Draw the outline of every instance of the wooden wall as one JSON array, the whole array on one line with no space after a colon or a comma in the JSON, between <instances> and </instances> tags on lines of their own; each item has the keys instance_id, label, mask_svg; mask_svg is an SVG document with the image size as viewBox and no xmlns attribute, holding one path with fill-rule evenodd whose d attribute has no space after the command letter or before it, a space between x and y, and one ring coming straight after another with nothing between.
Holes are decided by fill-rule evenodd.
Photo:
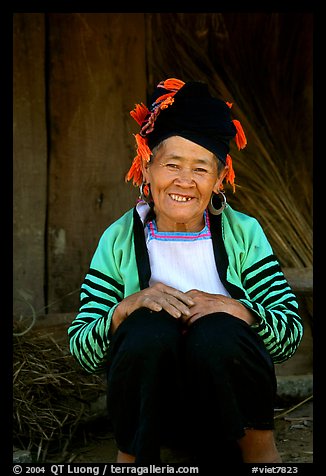
<instances>
[{"instance_id":1,"label":"wooden wall","mask_svg":"<svg viewBox=\"0 0 326 476\"><path fill-rule=\"evenodd\" d=\"M44 308L44 288L45 259L44 246L46 215L47 191L47 142L45 93L46 89L44 72L45 64L45 27L44 14L36 13L23 13L14 15L14 27L13 50L14 54L13 69L13 113L14 117L13 128L14 139L13 144L13 171L14 175L13 188L13 244L14 258L13 262L14 290L14 309L16 313L30 311L26 301L38 309Z\"/></svg>"},{"instance_id":2,"label":"wooden wall","mask_svg":"<svg viewBox=\"0 0 326 476\"><path fill-rule=\"evenodd\" d=\"M144 13L20 13L14 15L14 123L14 168L15 179L14 202L14 291L15 295L14 312L19 312L22 307L29 310L29 305L21 301L21 295L42 315L45 302L49 305L47 312L63 312L78 309L78 290L100 235L109 224L136 202L137 190L124 182L124 177L135 154L133 134L137 126L128 114L138 100L145 100L145 42Z\"/></svg>"}]
</instances>

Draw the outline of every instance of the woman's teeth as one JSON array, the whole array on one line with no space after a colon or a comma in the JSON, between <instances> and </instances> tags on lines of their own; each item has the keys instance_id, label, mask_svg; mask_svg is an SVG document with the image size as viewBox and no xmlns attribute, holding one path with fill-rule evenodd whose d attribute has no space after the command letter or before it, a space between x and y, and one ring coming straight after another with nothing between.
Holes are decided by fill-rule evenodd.
<instances>
[{"instance_id":1,"label":"woman's teeth","mask_svg":"<svg viewBox=\"0 0 326 476\"><path fill-rule=\"evenodd\" d=\"M191 199L191 197L187 197L178 195L170 194L170 197L174 200L179 202L183 202L190 201Z\"/></svg>"}]
</instances>

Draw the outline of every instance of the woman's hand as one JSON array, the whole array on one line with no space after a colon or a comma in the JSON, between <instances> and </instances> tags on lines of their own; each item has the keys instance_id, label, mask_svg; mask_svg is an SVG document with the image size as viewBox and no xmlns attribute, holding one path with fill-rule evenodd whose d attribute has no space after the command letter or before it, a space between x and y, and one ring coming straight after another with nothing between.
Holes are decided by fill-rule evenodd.
<instances>
[{"instance_id":1,"label":"woman's hand","mask_svg":"<svg viewBox=\"0 0 326 476\"><path fill-rule=\"evenodd\" d=\"M245 321L250 325L254 323L255 319L254 316L249 309L248 309L237 300L230 297L219 294L211 294L194 289L184 293L194 301L194 305L190 309L190 314L183 315L181 319L186 325L190 325L198 319L208 314L216 312L225 312Z\"/></svg>"},{"instance_id":2,"label":"woman's hand","mask_svg":"<svg viewBox=\"0 0 326 476\"><path fill-rule=\"evenodd\" d=\"M157 312L164 310L172 316L176 318L187 317L191 315L190 307L196 305L192 298L188 293L184 293L172 287L165 285L162 283L157 283L152 286L131 295L123 299L116 308L113 314L110 328L110 332L113 334L117 328L131 313L140 308L144 307Z\"/></svg>"}]
</instances>

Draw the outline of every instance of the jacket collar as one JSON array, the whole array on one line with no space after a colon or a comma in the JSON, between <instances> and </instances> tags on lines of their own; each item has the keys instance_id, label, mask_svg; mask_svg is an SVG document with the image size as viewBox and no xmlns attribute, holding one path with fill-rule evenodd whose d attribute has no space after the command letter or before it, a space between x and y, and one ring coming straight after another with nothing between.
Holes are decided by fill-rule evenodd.
<instances>
[{"instance_id":1,"label":"jacket collar","mask_svg":"<svg viewBox=\"0 0 326 476\"><path fill-rule=\"evenodd\" d=\"M241 298L245 297L243 290L227 281L227 271L229 264L229 262L225 247L222 231L222 214L218 215L213 215L209 212L210 225L215 261L218 273L223 284L233 298ZM149 258L146 243L143 223L137 211L136 207L134 207L133 215L134 219L134 245L140 286L140 290L149 287L149 281L151 276L151 272Z\"/></svg>"}]
</instances>

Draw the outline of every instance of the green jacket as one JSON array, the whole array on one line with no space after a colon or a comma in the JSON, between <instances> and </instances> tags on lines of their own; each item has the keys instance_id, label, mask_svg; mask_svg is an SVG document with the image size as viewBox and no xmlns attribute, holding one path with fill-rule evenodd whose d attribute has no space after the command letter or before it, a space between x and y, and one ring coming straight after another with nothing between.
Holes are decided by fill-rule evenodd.
<instances>
[{"instance_id":1,"label":"green jacket","mask_svg":"<svg viewBox=\"0 0 326 476\"><path fill-rule=\"evenodd\" d=\"M256 219L233 209L229 204L220 216L210 215L210 223L215 259L220 279L232 297L240 301L256 314L257 320L251 327L260 335L274 362L279 363L286 361L296 352L303 335L303 324L298 312L298 304L296 298L282 272L278 261L260 225ZM83 368L90 373L104 370L110 343L109 329L113 312L118 303L125 297L147 287L150 279L150 265L145 240L144 227L135 206L107 228L101 237L87 273L81 287L79 312L68 329L71 352Z\"/></svg>"}]
</instances>

